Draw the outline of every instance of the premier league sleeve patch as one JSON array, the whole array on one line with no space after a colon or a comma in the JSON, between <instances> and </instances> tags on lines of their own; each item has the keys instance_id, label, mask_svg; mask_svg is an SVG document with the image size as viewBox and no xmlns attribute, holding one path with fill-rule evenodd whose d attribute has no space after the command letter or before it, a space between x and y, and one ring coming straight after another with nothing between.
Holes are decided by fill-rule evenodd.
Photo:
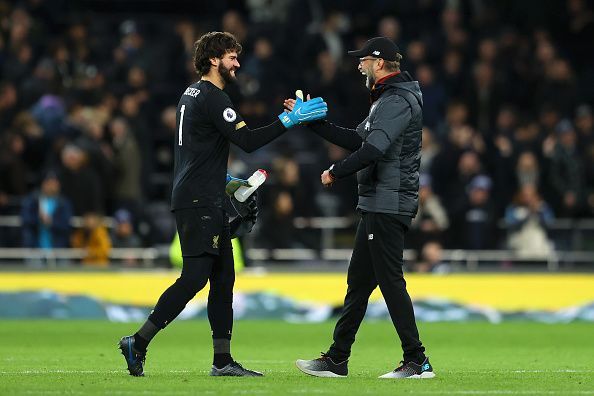
<instances>
[{"instance_id":1,"label":"premier league sleeve patch","mask_svg":"<svg viewBox=\"0 0 594 396\"><path fill-rule=\"evenodd\" d=\"M225 121L229 122L233 122L236 120L237 116L236 112L231 108L229 107L223 111L223 117Z\"/></svg>"}]
</instances>

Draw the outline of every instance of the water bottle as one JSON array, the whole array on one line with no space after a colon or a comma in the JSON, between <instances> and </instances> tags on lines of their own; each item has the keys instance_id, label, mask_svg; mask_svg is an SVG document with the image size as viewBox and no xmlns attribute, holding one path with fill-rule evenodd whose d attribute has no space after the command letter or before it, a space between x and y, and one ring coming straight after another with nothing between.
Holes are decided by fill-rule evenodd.
<instances>
[{"instance_id":1,"label":"water bottle","mask_svg":"<svg viewBox=\"0 0 594 396\"><path fill-rule=\"evenodd\" d=\"M267 177L267 173L264 169L259 169L251 175L247 180L251 187L241 186L235 191L234 196L239 202L245 202L254 191L262 184L263 184Z\"/></svg>"}]
</instances>

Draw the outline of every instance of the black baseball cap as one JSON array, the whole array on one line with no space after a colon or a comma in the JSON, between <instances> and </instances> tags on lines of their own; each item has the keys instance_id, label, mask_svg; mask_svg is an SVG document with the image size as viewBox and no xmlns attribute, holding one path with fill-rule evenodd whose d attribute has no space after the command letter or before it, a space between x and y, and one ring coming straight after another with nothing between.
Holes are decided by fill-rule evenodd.
<instances>
[{"instance_id":1,"label":"black baseball cap","mask_svg":"<svg viewBox=\"0 0 594 396\"><path fill-rule=\"evenodd\" d=\"M381 58L390 61L396 61L396 54L400 52L399 47L391 40L385 37L376 37L367 41L361 49L352 51L348 51L348 54L352 56L359 57L372 56L377 58Z\"/></svg>"}]
</instances>

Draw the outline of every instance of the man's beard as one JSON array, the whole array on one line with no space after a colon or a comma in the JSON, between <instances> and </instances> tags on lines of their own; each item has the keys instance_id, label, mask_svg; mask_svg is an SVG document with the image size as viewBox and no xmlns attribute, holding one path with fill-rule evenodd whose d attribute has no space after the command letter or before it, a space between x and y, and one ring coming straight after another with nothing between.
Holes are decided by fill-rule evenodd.
<instances>
[{"instance_id":1,"label":"man's beard","mask_svg":"<svg viewBox=\"0 0 594 396\"><path fill-rule=\"evenodd\" d=\"M226 83L232 83L236 81L236 77L235 76L231 74L231 71L235 69L231 68L229 68L229 69L224 66L222 62L221 62L218 67L218 71L225 82Z\"/></svg>"},{"instance_id":2,"label":"man's beard","mask_svg":"<svg viewBox=\"0 0 594 396\"><path fill-rule=\"evenodd\" d=\"M372 71L371 70L367 70L366 72L365 70L366 82L366 87L370 90L372 89L375 83L375 78Z\"/></svg>"}]
</instances>

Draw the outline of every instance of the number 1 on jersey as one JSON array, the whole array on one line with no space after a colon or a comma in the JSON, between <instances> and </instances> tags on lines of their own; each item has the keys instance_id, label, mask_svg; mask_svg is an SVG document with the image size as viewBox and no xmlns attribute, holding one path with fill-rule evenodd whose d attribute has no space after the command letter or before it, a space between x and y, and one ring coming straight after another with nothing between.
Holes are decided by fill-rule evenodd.
<instances>
[{"instance_id":1,"label":"number 1 on jersey","mask_svg":"<svg viewBox=\"0 0 594 396\"><path fill-rule=\"evenodd\" d=\"M178 145L182 146L182 133L183 121L185 110L185 106L187 105L182 105L180 111L179 133L179 138Z\"/></svg>"}]
</instances>

